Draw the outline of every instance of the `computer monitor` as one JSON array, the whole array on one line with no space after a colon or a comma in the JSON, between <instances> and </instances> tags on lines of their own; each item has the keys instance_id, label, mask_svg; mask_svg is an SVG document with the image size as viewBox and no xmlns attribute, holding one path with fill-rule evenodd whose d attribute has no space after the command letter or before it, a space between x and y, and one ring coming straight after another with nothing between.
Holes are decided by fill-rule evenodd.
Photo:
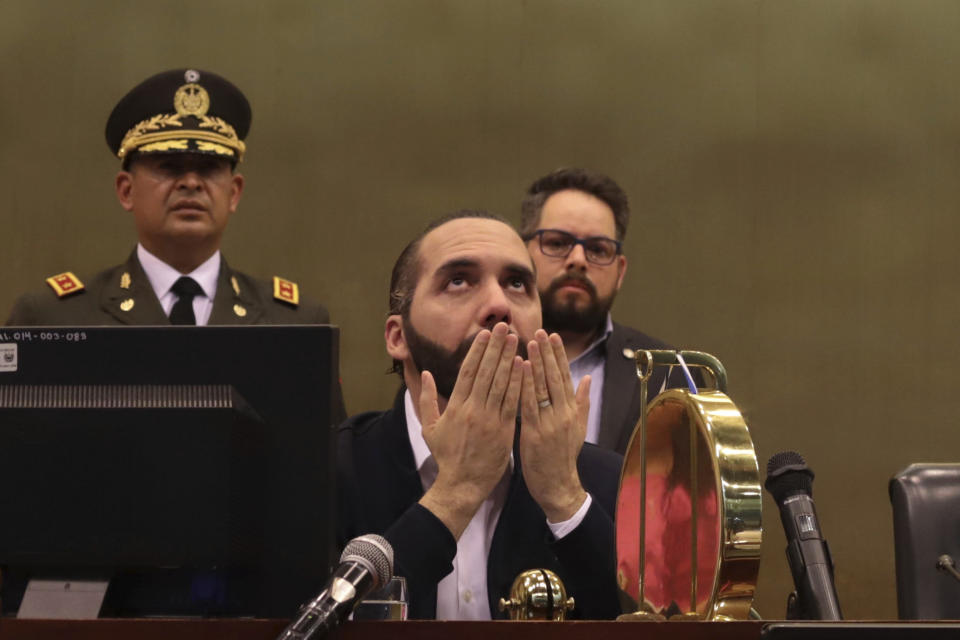
<instances>
[{"instance_id":1,"label":"computer monitor","mask_svg":"<svg viewBox=\"0 0 960 640\"><path fill-rule=\"evenodd\" d=\"M103 608L107 615L238 615L287 618L321 589L336 558L333 426L331 414L338 370L338 329L328 326L250 326L242 327L150 327L0 328L0 552L5 614L16 612L26 578L103 576L112 579Z\"/></svg>"}]
</instances>

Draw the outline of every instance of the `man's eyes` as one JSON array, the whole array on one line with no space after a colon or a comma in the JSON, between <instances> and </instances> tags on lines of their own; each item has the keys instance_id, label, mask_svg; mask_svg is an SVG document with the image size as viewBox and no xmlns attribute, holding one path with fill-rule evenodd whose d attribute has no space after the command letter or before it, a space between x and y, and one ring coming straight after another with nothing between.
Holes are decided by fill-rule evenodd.
<instances>
[{"instance_id":1,"label":"man's eyes","mask_svg":"<svg viewBox=\"0 0 960 640\"><path fill-rule=\"evenodd\" d=\"M445 288L462 288L468 284L469 284L468 278L463 275L454 275L446 280L445 284Z\"/></svg>"},{"instance_id":2,"label":"man's eyes","mask_svg":"<svg viewBox=\"0 0 960 640\"><path fill-rule=\"evenodd\" d=\"M524 276L510 276L507 281L507 286L513 290L529 294L534 291L534 282L532 277Z\"/></svg>"},{"instance_id":3,"label":"man's eyes","mask_svg":"<svg viewBox=\"0 0 960 640\"><path fill-rule=\"evenodd\" d=\"M544 238L543 241L546 246L552 248L558 249L565 248L571 246L572 242L568 239L562 238Z\"/></svg>"},{"instance_id":4,"label":"man's eyes","mask_svg":"<svg viewBox=\"0 0 960 640\"><path fill-rule=\"evenodd\" d=\"M586 242L584 245L586 251L596 256L607 258L613 254L612 248L605 243L601 242Z\"/></svg>"},{"instance_id":5,"label":"man's eyes","mask_svg":"<svg viewBox=\"0 0 960 640\"><path fill-rule=\"evenodd\" d=\"M503 280L501 286L518 291L527 291L531 286L527 279L518 276L516 277L509 277ZM463 289L473 284L470 278L466 276L453 276L446 280L445 289Z\"/></svg>"},{"instance_id":6,"label":"man's eyes","mask_svg":"<svg viewBox=\"0 0 960 640\"><path fill-rule=\"evenodd\" d=\"M159 170L167 175L176 176L192 172L204 177L208 177L215 174L220 168L218 164L212 163L206 164L206 163L189 166L185 166L181 164L173 163L164 163L159 165Z\"/></svg>"}]
</instances>

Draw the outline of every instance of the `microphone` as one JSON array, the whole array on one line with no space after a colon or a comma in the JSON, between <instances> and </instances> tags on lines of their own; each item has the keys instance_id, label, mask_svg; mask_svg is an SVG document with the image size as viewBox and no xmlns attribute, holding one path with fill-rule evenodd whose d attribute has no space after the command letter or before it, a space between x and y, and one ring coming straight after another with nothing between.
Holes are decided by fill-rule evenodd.
<instances>
[{"instance_id":1,"label":"microphone","mask_svg":"<svg viewBox=\"0 0 960 640\"><path fill-rule=\"evenodd\" d=\"M340 563L323 590L315 599L301 607L298 618L281 633L277 640L306 640L322 638L345 620L359 602L370 592L383 586L392 579L393 567L393 549L387 540L378 535L368 534L353 539L346 546L341 556Z\"/></svg>"},{"instance_id":2,"label":"microphone","mask_svg":"<svg viewBox=\"0 0 960 640\"><path fill-rule=\"evenodd\" d=\"M960 572L957 571L956 565L952 557L948 554L942 554L938 559L936 566L937 569L953 577L960 582Z\"/></svg>"},{"instance_id":3,"label":"microphone","mask_svg":"<svg viewBox=\"0 0 960 640\"><path fill-rule=\"evenodd\" d=\"M797 618L816 620L843 620L833 578L833 564L828 545L821 532L812 497L812 483L814 476L799 453L789 451L776 454L769 459L765 486L779 506L781 518L788 543L786 552L796 590ZM794 618L789 610L787 618Z\"/></svg>"}]
</instances>

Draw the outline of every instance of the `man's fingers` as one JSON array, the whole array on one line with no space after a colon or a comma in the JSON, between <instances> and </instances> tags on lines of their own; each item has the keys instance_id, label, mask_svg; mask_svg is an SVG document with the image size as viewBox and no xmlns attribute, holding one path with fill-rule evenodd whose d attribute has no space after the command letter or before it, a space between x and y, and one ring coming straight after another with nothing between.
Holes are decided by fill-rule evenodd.
<instances>
[{"instance_id":1,"label":"man's fingers","mask_svg":"<svg viewBox=\"0 0 960 640\"><path fill-rule=\"evenodd\" d=\"M549 341L559 368L564 387L568 398L574 397L574 389L569 365L562 339L557 333L550 335Z\"/></svg>"},{"instance_id":2,"label":"man's fingers","mask_svg":"<svg viewBox=\"0 0 960 640\"><path fill-rule=\"evenodd\" d=\"M520 356L514 355L510 368L509 382L505 391L501 407L501 419L506 423L513 423L515 420L521 395L523 376L523 366L524 362Z\"/></svg>"},{"instance_id":3,"label":"man's fingers","mask_svg":"<svg viewBox=\"0 0 960 640\"><path fill-rule=\"evenodd\" d=\"M508 329L505 323L497 323L492 330L490 339L486 349L481 358L471 394L482 402L486 401L499 364L501 360L500 356L508 333Z\"/></svg>"},{"instance_id":4,"label":"man's fingers","mask_svg":"<svg viewBox=\"0 0 960 640\"><path fill-rule=\"evenodd\" d=\"M528 344L528 355L531 371L530 378L535 402L539 402L545 400L550 400L550 396L545 379L544 366L542 355L542 350L539 342L536 339Z\"/></svg>"},{"instance_id":5,"label":"man's fingers","mask_svg":"<svg viewBox=\"0 0 960 640\"><path fill-rule=\"evenodd\" d=\"M511 378L514 358L517 350L518 340L515 335L506 335L503 345L486 400L486 404L492 408L500 408L504 400L504 396ZM490 347L493 348L493 342Z\"/></svg>"},{"instance_id":6,"label":"man's fingers","mask_svg":"<svg viewBox=\"0 0 960 640\"><path fill-rule=\"evenodd\" d=\"M478 333L461 366L453 391L449 399L452 404L462 404L471 393L481 359L491 338L491 333L487 330L483 330Z\"/></svg>"},{"instance_id":7,"label":"man's fingers","mask_svg":"<svg viewBox=\"0 0 960 640\"><path fill-rule=\"evenodd\" d=\"M577 415L579 424L585 427L588 421L590 402L590 389L592 380L591 376L587 375L581 379L576 392Z\"/></svg>"},{"instance_id":8,"label":"man's fingers","mask_svg":"<svg viewBox=\"0 0 960 640\"><path fill-rule=\"evenodd\" d=\"M521 425L523 430L529 429L534 430L539 427L539 409L534 380L535 376L531 361L526 361L522 363L522 375L520 405L521 411Z\"/></svg>"},{"instance_id":9,"label":"man's fingers","mask_svg":"<svg viewBox=\"0 0 960 640\"><path fill-rule=\"evenodd\" d=\"M538 345L540 349L546 386L550 399L553 404L565 403L569 400L550 339L544 331L538 330L535 335Z\"/></svg>"},{"instance_id":10,"label":"man's fingers","mask_svg":"<svg viewBox=\"0 0 960 640\"><path fill-rule=\"evenodd\" d=\"M421 391L419 399L419 407L422 425L425 433L431 432L439 418L438 394L435 382L432 375L428 370L421 373Z\"/></svg>"}]
</instances>

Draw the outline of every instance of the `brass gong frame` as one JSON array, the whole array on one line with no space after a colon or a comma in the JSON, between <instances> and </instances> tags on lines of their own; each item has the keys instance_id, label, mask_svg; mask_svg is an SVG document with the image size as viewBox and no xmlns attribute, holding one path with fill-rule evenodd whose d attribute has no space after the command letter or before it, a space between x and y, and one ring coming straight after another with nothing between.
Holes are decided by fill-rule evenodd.
<instances>
[{"instance_id":1,"label":"brass gong frame","mask_svg":"<svg viewBox=\"0 0 960 640\"><path fill-rule=\"evenodd\" d=\"M665 616L644 599L646 534L647 416L652 409L668 401L684 406L690 419L691 564L690 597L691 609L671 618L688 620L748 620L757 580L762 532L760 475L752 440L742 415L726 394L727 376L722 363L712 355L697 351L679 351L688 367L704 369L712 379L713 389L703 389L694 394L682 389L669 389L647 403L647 385L655 366L677 366L677 352L670 350L639 350L635 354L643 410L629 444L621 475L621 488L625 479L639 472L639 559L637 611L620 617L624 620L663 620ZM720 522L720 545L711 592L704 615L697 612L698 574L698 519L695 498L699 493L697 473L697 442L701 433L711 453ZM637 437L640 441L639 471L631 454Z\"/></svg>"}]
</instances>

